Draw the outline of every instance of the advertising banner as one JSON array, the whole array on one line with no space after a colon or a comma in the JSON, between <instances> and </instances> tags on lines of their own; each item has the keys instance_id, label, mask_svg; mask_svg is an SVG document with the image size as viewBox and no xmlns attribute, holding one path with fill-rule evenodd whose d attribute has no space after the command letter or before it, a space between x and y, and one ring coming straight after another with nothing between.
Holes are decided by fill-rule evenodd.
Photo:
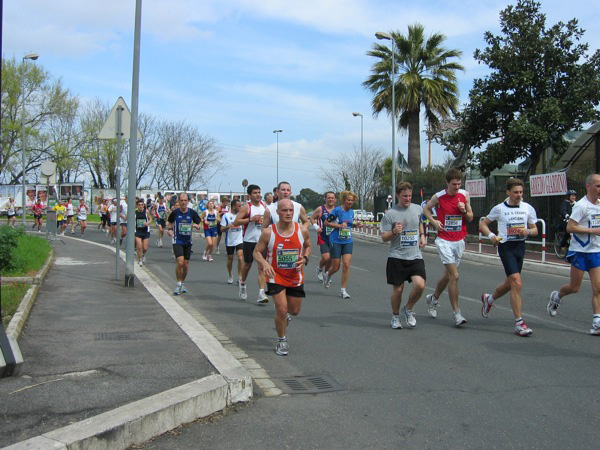
<instances>
[{"instance_id":1,"label":"advertising banner","mask_svg":"<svg viewBox=\"0 0 600 450\"><path fill-rule=\"evenodd\" d=\"M471 198L482 198L486 197L486 179L476 179L472 180L467 180L465 188L469 194Z\"/></svg>"},{"instance_id":2,"label":"advertising banner","mask_svg":"<svg viewBox=\"0 0 600 450\"><path fill-rule=\"evenodd\" d=\"M567 183L566 172L556 172L554 173L535 175L530 176L530 191L532 197L541 196L564 195L567 191Z\"/></svg>"}]
</instances>

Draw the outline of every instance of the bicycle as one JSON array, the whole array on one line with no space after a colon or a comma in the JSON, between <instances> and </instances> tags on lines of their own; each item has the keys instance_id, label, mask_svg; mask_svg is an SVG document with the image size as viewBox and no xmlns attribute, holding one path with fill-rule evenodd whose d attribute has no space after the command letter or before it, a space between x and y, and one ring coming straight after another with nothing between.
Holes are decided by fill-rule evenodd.
<instances>
[{"instance_id":1,"label":"bicycle","mask_svg":"<svg viewBox=\"0 0 600 450\"><path fill-rule=\"evenodd\" d=\"M556 256L561 259L565 259L567 254L571 237L570 234L565 231L560 230L558 226L555 232L554 243L554 251ZM562 248L560 245L566 232L568 236L564 246Z\"/></svg>"}]
</instances>

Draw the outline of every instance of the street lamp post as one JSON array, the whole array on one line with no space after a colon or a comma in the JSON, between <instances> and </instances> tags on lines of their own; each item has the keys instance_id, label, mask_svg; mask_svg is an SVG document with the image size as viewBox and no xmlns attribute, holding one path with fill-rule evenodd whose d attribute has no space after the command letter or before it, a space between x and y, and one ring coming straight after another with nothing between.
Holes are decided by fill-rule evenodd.
<instances>
[{"instance_id":1,"label":"street lamp post","mask_svg":"<svg viewBox=\"0 0 600 450\"><path fill-rule=\"evenodd\" d=\"M277 147L276 166L276 172L277 186L279 183L279 179L278 168L279 170L278 163L278 135L284 130L278 129L272 131L276 134L276 140L277 144L276 149Z\"/></svg>"},{"instance_id":2,"label":"street lamp post","mask_svg":"<svg viewBox=\"0 0 600 450\"><path fill-rule=\"evenodd\" d=\"M396 126L395 117L395 47L394 40L391 34L383 32L378 32L374 35L380 40L391 40L392 62L392 131L392 197L395 198L396 180L396 161L395 138L395 130Z\"/></svg>"},{"instance_id":3,"label":"street lamp post","mask_svg":"<svg viewBox=\"0 0 600 450\"><path fill-rule=\"evenodd\" d=\"M21 124L22 130L21 144L22 146L22 224L24 228L26 225L26 189L25 174L26 166L25 147L26 149L25 140L25 94L24 90L25 72L25 60L37 60L40 56L37 54L27 54L22 58L23 64L22 68L23 72L21 79L22 110Z\"/></svg>"},{"instance_id":4,"label":"street lamp post","mask_svg":"<svg viewBox=\"0 0 600 450\"><path fill-rule=\"evenodd\" d=\"M362 179L361 188L360 205L361 213L364 209L364 205L365 183L364 156L363 147L364 149L363 142L363 115L358 112L353 112L353 117L360 117L361 121L361 166L360 164L362 175L361 173Z\"/></svg>"}]
</instances>

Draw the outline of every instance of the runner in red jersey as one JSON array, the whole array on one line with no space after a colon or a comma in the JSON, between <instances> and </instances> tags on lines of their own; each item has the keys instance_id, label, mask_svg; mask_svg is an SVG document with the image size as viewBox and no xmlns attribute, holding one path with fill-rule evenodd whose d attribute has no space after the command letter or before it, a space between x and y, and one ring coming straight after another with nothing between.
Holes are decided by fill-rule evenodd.
<instances>
[{"instance_id":1,"label":"runner in red jersey","mask_svg":"<svg viewBox=\"0 0 600 450\"><path fill-rule=\"evenodd\" d=\"M462 174L457 168L451 168L446 173L446 189L435 194L425 207L424 214L437 231L438 235L435 242L440 257L445 268L444 273L438 282L434 293L426 296L429 316L433 318L437 318L437 311L438 299L447 286L455 323L457 327L467 322L461 313L458 303L459 294L458 285L459 274L458 267L465 248L464 238L467 234L466 223L473 220L473 213L471 208L469 194L461 188ZM432 209L436 208L437 218L433 216Z\"/></svg>"},{"instance_id":2,"label":"runner in red jersey","mask_svg":"<svg viewBox=\"0 0 600 450\"><path fill-rule=\"evenodd\" d=\"M262 268L266 278L268 289L267 294L272 295L276 308L275 323L278 339L275 351L277 355L284 356L289 353L286 332L287 324L290 315L295 316L300 313L302 299L305 295L304 288L304 266L308 261L311 251L310 238L307 229L293 221L294 209L292 201L288 199L283 199L278 202L277 212L280 221L263 229L259 240L254 250L254 258ZM267 258L262 257L266 250Z\"/></svg>"}]
</instances>

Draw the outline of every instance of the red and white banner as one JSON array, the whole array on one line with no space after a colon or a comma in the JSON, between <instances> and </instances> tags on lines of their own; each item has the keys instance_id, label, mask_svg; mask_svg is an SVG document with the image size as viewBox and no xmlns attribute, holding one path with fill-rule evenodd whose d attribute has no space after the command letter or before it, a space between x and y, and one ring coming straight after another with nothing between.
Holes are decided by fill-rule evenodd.
<instances>
[{"instance_id":1,"label":"red and white banner","mask_svg":"<svg viewBox=\"0 0 600 450\"><path fill-rule=\"evenodd\" d=\"M530 176L530 191L532 197L541 196L565 195L567 191L567 183L566 172L555 172L555 173L535 175Z\"/></svg>"},{"instance_id":2,"label":"red and white banner","mask_svg":"<svg viewBox=\"0 0 600 450\"><path fill-rule=\"evenodd\" d=\"M465 187L471 198L486 197L486 179L477 179L473 180L467 180Z\"/></svg>"}]
</instances>

